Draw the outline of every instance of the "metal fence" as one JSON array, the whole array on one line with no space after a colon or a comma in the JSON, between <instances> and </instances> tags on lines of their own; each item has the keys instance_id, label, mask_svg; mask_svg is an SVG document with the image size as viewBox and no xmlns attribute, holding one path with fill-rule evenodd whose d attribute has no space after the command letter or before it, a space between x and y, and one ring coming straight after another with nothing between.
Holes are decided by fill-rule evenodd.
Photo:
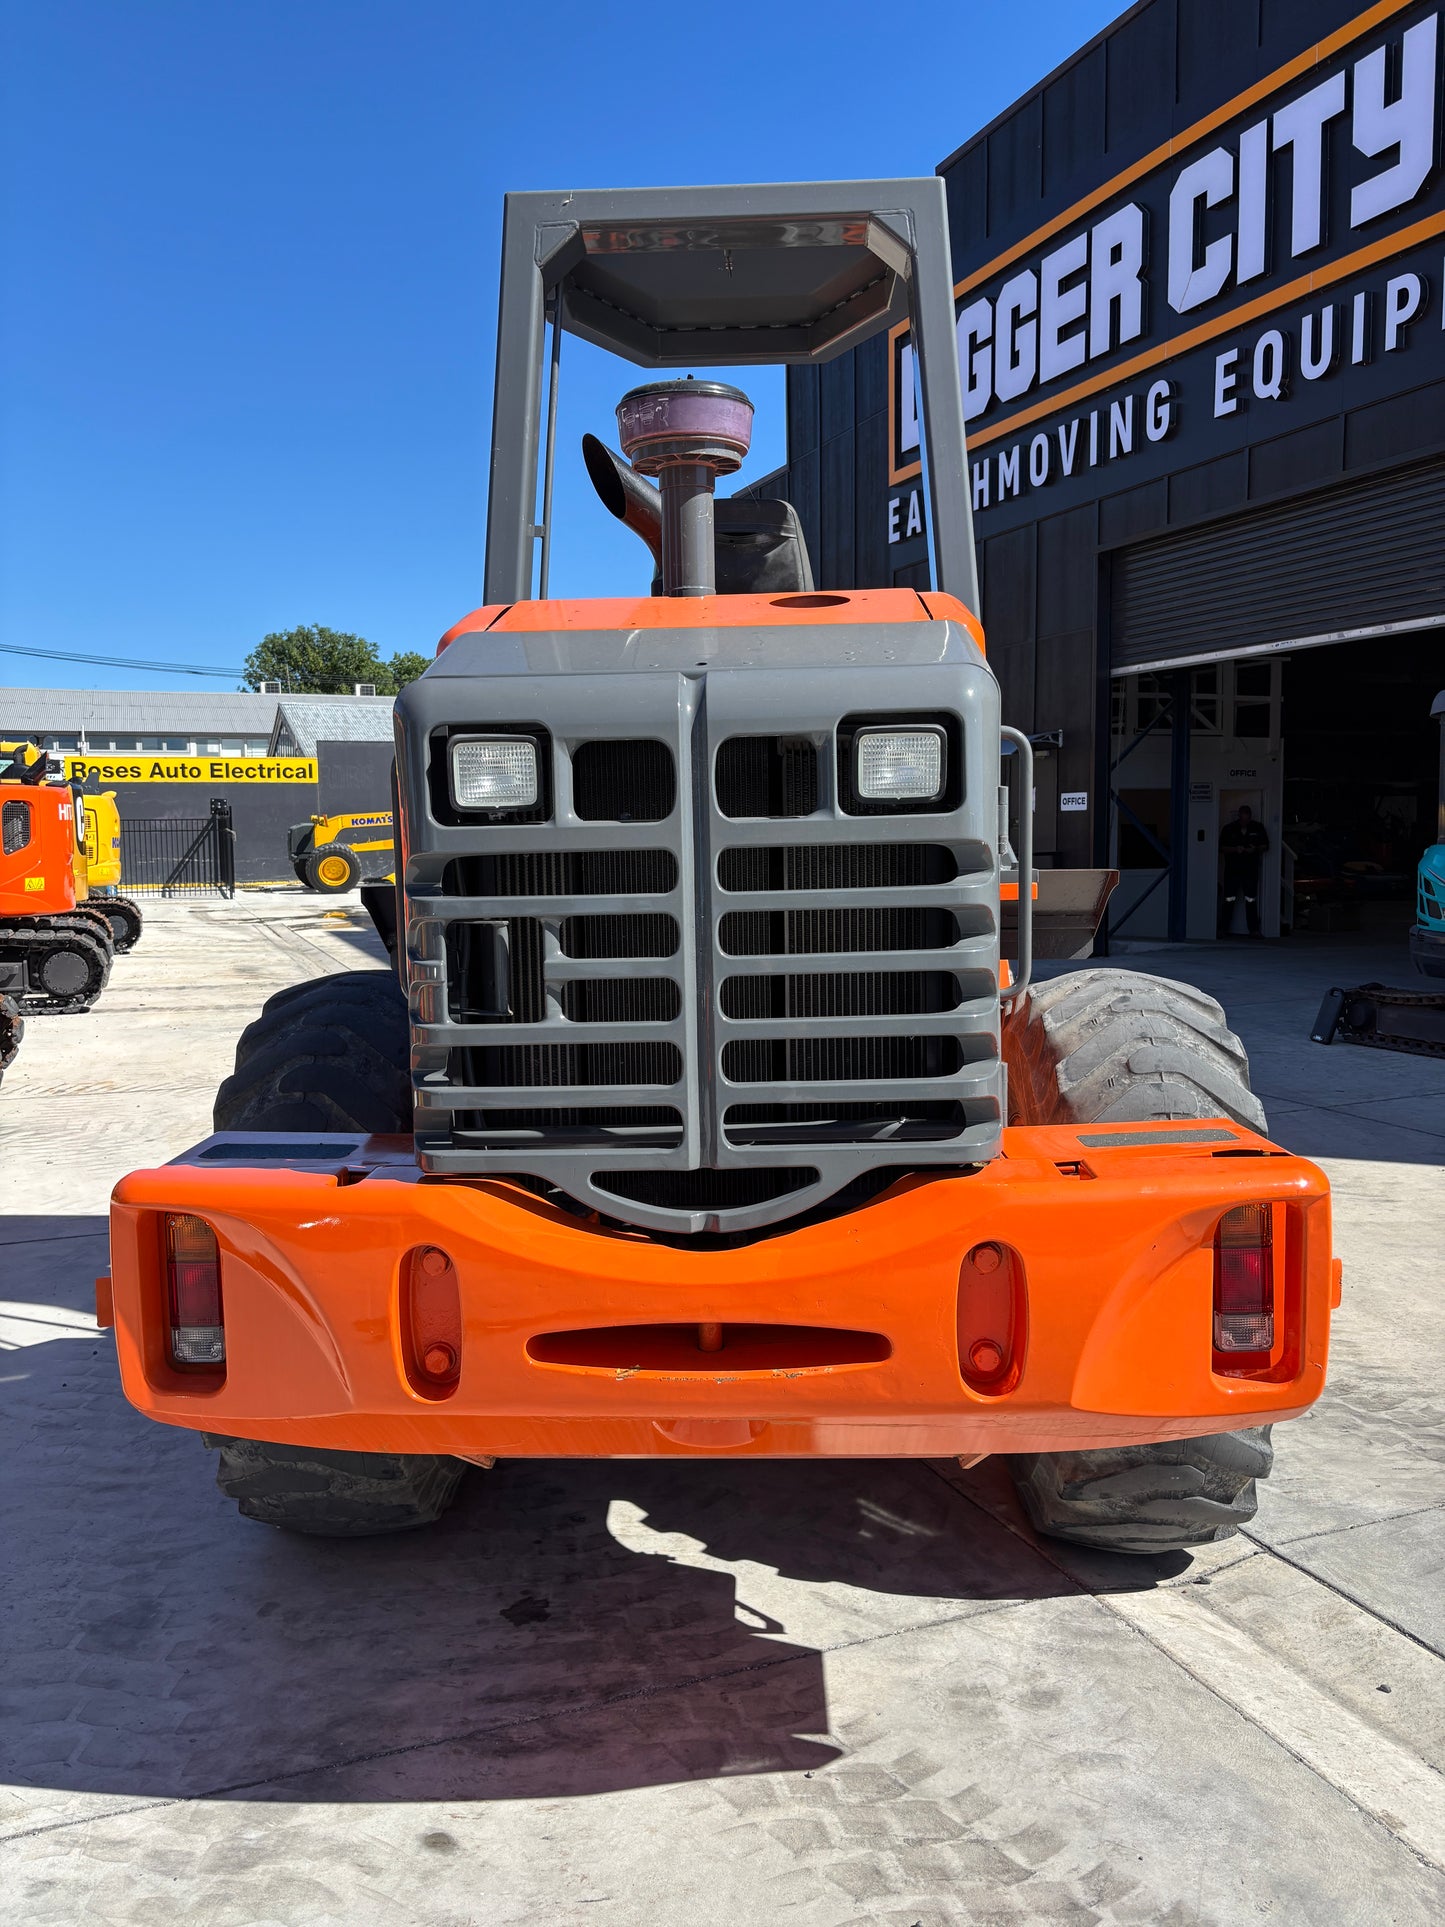
<instances>
[{"instance_id":1,"label":"metal fence","mask_svg":"<svg viewBox=\"0 0 1445 1927\"><path fill-rule=\"evenodd\" d=\"M231 806L223 800L214 799L208 817L124 818L121 825L122 890L131 894L156 894L169 897L235 896L235 845Z\"/></svg>"}]
</instances>

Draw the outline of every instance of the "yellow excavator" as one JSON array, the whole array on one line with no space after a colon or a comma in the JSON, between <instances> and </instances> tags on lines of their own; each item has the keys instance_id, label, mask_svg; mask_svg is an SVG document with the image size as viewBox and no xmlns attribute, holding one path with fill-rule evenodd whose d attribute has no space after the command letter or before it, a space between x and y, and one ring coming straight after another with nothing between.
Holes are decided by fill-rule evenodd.
<instances>
[{"instance_id":1,"label":"yellow excavator","mask_svg":"<svg viewBox=\"0 0 1445 1927\"><path fill-rule=\"evenodd\" d=\"M76 847L76 894L104 914L111 925L114 947L120 953L133 949L143 930L143 917L138 903L118 891L122 873L120 818L113 790L90 795L76 789L77 810L83 809L83 846Z\"/></svg>"},{"instance_id":2,"label":"yellow excavator","mask_svg":"<svg viewBox=\"0 0 1445 1927\"><path fill-rule=\"evenodd\" d=\"M340 894L360 884L392 880L394 872L393 816L390 809L350 813L312 815L310 821L292 826L288 835L288 854L296 877L307 889L323 894Z\"/></svg>"}]
</instances>

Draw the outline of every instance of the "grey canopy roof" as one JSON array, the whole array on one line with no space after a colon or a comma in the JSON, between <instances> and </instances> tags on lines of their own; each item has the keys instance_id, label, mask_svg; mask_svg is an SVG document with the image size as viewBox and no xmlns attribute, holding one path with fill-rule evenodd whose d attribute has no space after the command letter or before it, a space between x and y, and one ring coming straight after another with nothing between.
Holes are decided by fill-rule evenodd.
<instances>
[{"instance_id":1,"label":"grey canopy roof","mask_svg":"<svg viewBox=\"0 0 1445 1927\"><path fill-rule=\"evenodd\" d=\"M270 754L283 753L283 745L299 755L314 756L318 741L392 742L394 698L380 697L310 696L267 700L274 704L274 725L271 731Z\"/></svg>"}]
</instances>

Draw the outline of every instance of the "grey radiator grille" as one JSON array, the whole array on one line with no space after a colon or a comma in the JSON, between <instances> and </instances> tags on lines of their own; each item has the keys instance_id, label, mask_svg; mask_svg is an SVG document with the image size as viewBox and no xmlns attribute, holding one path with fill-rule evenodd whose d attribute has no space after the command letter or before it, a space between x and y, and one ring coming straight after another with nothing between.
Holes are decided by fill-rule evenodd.
<instances>
[{"instance_id":1,"label":"grey radiator grille","mask_svg":"<svg viewBox=\"0 0 1445 1927\"><path fill-rule=\"evenodd\" d=\"M907 1168L975 1163L995 1153L1001 1123L993 780L965 786L957 806L924 818L848 816L837 791L835 733L843 716L877 708L840 687L831 715L816 709L840 675L807 677L808 703L789 701L789 677L729 678L627 677L626 733L598 737L587 692L563 679L521 698L529 718L545 713L551 814L546 822L445 824L407 858L408 944L419 1158L435 1174L509 1173L620 1219L681 1233L752 1228L787 1219L841 1194L862 1200ZM796 729L762 734L753 716L793 719Z\"/></svg>"}]
</instances>

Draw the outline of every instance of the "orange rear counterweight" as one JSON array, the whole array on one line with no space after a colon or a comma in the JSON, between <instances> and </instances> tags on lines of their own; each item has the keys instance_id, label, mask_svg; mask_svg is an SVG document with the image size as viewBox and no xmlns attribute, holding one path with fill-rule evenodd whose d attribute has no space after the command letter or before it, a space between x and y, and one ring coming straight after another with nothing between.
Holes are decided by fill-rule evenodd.
<instances>
[{"instance_id":1,"label":"orange rear counterweight","mask_svg":"<svg viewBox=\"0 0 1445 1927\"><path fill-rule=\"evenodd\" d=\"M209 1432L345 1450L492 1456L633 1456L739 1452L756 1456L923 1456L1069 1449L1189 1437L1299 1415L1323 1389L1332 1288L1327 1184L1316 1168L1225 1119L1181 1125L1011 1128L1003 1157L970 1175L906 1179L862 1210L727 1250L689 1250L581 1222L502 1181L420 1183L406 1138L302 1145L310 1159L277 1163L226 1163L224 1138L118 1185L112 1211L114 1318L126 1394L152 1418ZM1275 1223L1278 1316L1274 1352L1239 1364L1212 1351L1213 1242L1222 1215L1244 1203L1270 1206ZM194 1214L213 1227L219 1244L227 1355L222 1370L180 1370L167 1355L164 1215ZM460 1336L456 1371L433 1379L408 1367L406 1284L411 1254L443 1252L459 1280Z\"/></svg>"}]
</instances>

